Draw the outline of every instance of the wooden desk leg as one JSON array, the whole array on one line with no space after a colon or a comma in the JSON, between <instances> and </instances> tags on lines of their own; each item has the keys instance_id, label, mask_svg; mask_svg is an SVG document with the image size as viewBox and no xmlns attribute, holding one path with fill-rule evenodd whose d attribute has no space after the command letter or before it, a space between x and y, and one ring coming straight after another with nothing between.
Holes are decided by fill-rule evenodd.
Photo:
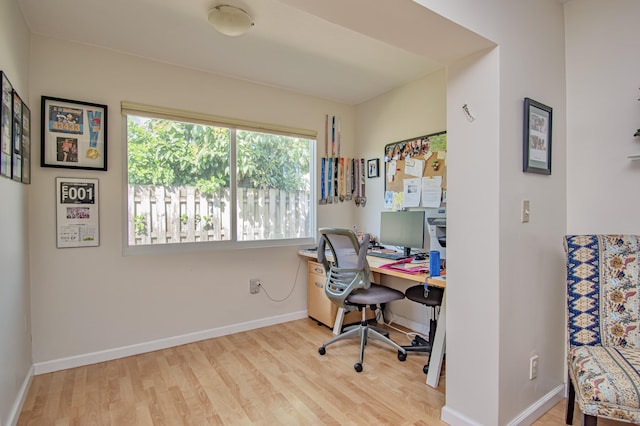
<instances>
[{"instance_id":1,"label":"wooden desk leg","mask_svg":"<svg viewBox=\"0 0 640 426\"><path fill-rule=\"evenodd\" d=\"M428 372L426 380L427 385L437 388L440 376L446 343L445 337L446 331L446 289L443 293L443 297L438 318L437 327L430 357L429 362Z\"/></svg>"},{"instance_id":2,"label":"wooden desk leg","mask_svg":"<svg viewBox=\"0 0 640 426\"><path fill-rule=\"evenodd\" d=\"M333 335L337 335L341 334L342 325L345 311L343 307L339 307L336 314L336 317L333 328Z\"/></svg>"}]
</instances>

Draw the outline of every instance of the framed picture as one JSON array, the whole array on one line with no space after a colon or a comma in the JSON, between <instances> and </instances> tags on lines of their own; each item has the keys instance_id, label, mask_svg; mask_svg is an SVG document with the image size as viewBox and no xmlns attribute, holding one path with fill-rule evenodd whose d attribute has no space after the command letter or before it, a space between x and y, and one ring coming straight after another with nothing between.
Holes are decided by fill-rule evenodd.
<instances>
[{"instance_id":1,"label":"framed picture","mask_svg":"<svg viewBox=\"0 0 640 426\"><path fill-rule=\"evenodd\" d=\"M23 125L22 121L23 103L18 93L14 90L13 93L13 118L12 147L12 179L21 182L22 178L22 135Z\"/></svg>"},{"instance_id":2,"label":"framed picture","mask_svg":"<svg viewBox=\"0 0 640 426\"><path fill-rule=\"evenodd\" d=\"M99 228L99 194L98 179L76 178L69 178L57 177L56 182L56 228L57 248L86 247L99 246L100 237Z\"/></svg>"},{"instance_id":3,"label":"framed picture","mask_svg":"<svg viewBox=\"0 0 640 426\"><path fill-rule=\"evenodd\" d=\"M523 147L523 172L551 175L552 145L552 108L528 98L524 98L524 124Z\"/></svg>"},{"instance_id":4,"label":"framed picture","mask_svg":"<svg viewBox=\"0 0 640 426\"><path fill-rule=\"evenodd\" d=\"M377 159L372 159L368 160L368 178L372 178L379 177L379 159L375 158Z\"/></svg>"},{"instance_id":5,"label":"framed picture","mask_svg":"<svg viewBox=\"0 0 640 426\"><path fill-rule=\"evenodd\" d=\"M92 170L107 170L107 138L108 110L106 105L42 96L41 109L41 127L42 131L41 146L41 166Z\"/></svg>"},{"instance_id":6,"label":"framed picture","mask_svg":"<svg viewBox=\"0 0 640 426\"><path fill-rule=\"evenodd\" d=\"M31 139L30 132L31 128L30 124L31 114L30 110L24 102L22 105L22 173L21 180L23 184L31 184Z\"/></svg>"},{"instance_id":7,"label":"framed picture","mask_svg":"<svg viewBox=\"0 0 640 426\"><path fill-rule=\"evenodd\" d=\"M13 87L4 72L0 72L0 85L1 95L0 116L0 175L11 178L12 151L13 115L12 109L13 101Z\"/></svg>"}]
</instances>

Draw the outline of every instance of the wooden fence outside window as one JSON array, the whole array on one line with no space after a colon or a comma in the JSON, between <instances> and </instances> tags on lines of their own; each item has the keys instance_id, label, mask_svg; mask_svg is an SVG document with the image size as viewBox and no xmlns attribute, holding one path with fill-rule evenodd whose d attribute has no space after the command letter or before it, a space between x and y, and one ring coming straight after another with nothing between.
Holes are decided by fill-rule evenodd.
<instances>
[{"instance_id":1,"label":"wooden fence outside window","mask_svg":"<svg viewBox=\"0 0 640 426\"><path fill-rule=\"evenodd\" d=\"M194 187L128 185L128 241L130 246L191 242L218 241L230 240L231 217L233 213L229 188L222 189L211 195L202 194ZM310 227L310 194L304 191L290 192L274 189L237 188L238 241L279 239L308 237L312 235Z\"/></svg>"}]
</instances>

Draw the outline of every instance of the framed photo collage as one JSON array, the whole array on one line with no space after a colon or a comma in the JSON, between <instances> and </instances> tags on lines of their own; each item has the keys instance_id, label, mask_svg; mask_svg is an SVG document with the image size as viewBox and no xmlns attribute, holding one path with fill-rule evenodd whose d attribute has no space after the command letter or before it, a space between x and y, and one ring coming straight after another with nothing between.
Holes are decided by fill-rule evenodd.
<instances>
[{"instance_id":1,"label":"framed photo collage","mask_svg":"<svg viewBox=\"0 0 640 426\"><path fill-rule=\"evenodd\" d=\"M31 184L31 111L23 100L13 87L5 72L0 71L0 90L1 94L0 117L0 176L27 184Z\"/></svg>"}]
</instances>

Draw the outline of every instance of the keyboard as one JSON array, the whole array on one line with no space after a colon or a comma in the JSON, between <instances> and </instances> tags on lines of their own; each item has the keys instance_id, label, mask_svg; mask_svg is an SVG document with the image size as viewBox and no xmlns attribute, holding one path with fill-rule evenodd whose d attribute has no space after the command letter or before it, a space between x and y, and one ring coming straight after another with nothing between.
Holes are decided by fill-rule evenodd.
<instances>
[{"instance_id":1,"label":"keyboard","mask_svg":"<svg viewBox=\"0 0 640 426\"><path fill-rule=\"evenodd\" d=\"M386 253L373 251L369 251L367 255L386 259L395 260L400 260L405 259L412 256L407 256L402 253Z\"/></svg>"}]
</instances>

